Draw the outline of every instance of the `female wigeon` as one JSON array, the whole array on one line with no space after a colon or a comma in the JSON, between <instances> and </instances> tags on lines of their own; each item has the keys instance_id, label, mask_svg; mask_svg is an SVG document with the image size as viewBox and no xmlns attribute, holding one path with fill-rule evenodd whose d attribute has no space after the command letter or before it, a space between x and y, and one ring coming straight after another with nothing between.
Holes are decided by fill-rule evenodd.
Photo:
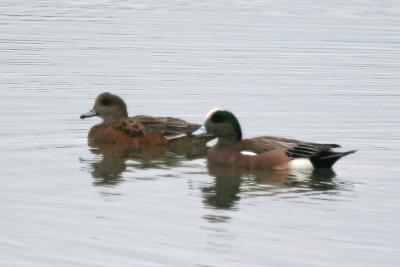
<instances>
[{"instance_id":1,"label":"female wigeon","mask_svg":"<svg viewBox=\"0 0 400 267\"><path fill-rule=\"evenodd\" d=\"M213 109L207 114L204 126L192 133L193 136L212 135L218 138L217 144L211 148L208 154L208 163L228 167L235 167L253 169L273 169L278 170L309 167L320 168L330 168L338 159L356 151L338 152L333 151L332 148L341 147L336 144L324 144L310 143L292 139L266 136L247 139L242 139L242 132L240 124L234 114L226 110L220 109Z\"/></svg>"},{"instance_id":2,"label":"female wigeon","mask_svg":"<svg viewBox=\"0 0 400 267\"><path fill-rule=\"evenodd\" d=\"M178 118L166 117L155 117L143 115L128 117L127 107L125 103L119 96L106 92L101 94L96 98L94 106L92 110L80 116L81 119L98 116L103 119L103 122L92 127L89 132L88 137L90 144L126 144L131 146L154 145L162 145L166 144L171 140L177 140L181 137L185 139L194 139L186 136L200 127L200 125L190 123Z\"/></svg>"}]
</instances>

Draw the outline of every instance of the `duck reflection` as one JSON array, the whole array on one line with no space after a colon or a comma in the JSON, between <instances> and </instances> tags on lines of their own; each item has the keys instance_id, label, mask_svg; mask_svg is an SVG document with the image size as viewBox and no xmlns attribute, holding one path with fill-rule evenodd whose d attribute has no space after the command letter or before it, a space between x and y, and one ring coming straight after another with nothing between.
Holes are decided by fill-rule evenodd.
<instances>
[{"instance_id":1,"label":"duck reflection","mask_svg":"<svg viewBox=\"0 0 400 267\"><path fill-rule=\"evenodd\" d=\"M125 145L107 144L90 144L90 152L97 156L96 159L82 160L88 166L94 181L94 185L105 186L113 186L118 184L123 181L123 174L130 166L138 169L171 167L180 165L183 161L206 157L208 149L204 144L191 144L174 142L167 146L126 147Z\"/></svg>"},{"instance_id":2,"label":"duck reflection","mask_svg":"<svg viewBox=\"0 0 400 267\"><path fill-rule=\"evenodd\" d=\"M214 185L202 188L203 200L206 206L218 209L235 209L236 204L240 199L241 194L252 195L271 195L273 196L282 194L297 193L299 194L312 191L319 192L337 189L338 184L334 182L335 172L330 169L318 169L306 171L292 171L288 170L278 171L270 171L266 170L252 171L240 169L224 168L213 166L209 164L208 169L209 175L215 177Z\"/></svg>"}]
</instances>

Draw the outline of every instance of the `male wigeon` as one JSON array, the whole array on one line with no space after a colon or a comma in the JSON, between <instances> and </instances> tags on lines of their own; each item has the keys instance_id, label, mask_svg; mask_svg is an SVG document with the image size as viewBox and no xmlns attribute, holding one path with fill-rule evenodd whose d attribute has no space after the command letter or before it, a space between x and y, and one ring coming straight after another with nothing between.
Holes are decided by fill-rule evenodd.
<instances>
[{"instance_id":1,"label":"male wigeon","mask_svg":"<svg viewBox=\"0 0 400 267\"><path fill-rule=\"evenodd\" d=\"M81 115L80 118L82 119L95 116L98 116L103 119L103 122L92 127L89 132L88 137L90 144L126 144L131 146L154 145L162 145L166 144L171 140L176 140L181 138L188 139L194 139L187 136L201 126L187 122L181 119L169 117L155 117L143 115L128 117L127 107L124 101L119 96L106 92L97 96L93 109L87 113Z\"/></svg>"},{"instance_id":2,"label":"male wigeon","mask_svg":"<svg viewBox=\"0 0 400 267\"><path fill-rule=\"evenodd\" d=\"M208 154L208 163L228 167L235 167L253 169L273 169L278 170L309 167L320 168L331 168L334 163L343 156L356 152L354 150L345 152L336 152L331 149L339 147L341 145L333 144L321 144L305 142L297 140L284 138L266 136L247 139L242 139L242 131L238 120L233 113L222 109L213 109L207 114L204 126L192 133L193 136L212 135L218 138L218 142L210 150Z\"/></svg>"}]
</instances>

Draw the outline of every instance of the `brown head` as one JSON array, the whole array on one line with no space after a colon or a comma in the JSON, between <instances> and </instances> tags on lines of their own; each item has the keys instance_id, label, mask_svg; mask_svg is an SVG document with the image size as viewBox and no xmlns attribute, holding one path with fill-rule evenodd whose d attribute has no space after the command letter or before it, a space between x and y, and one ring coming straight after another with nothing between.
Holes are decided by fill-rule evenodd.
<instances>
[{"instance_id":1,"label":"brown head","mask_svg":"<svg viewBox=\"0 0 400 267\"><path fill-rule=\"evenodd\" d=\"M80 118L82 119L90 117L97 116L101 117L105 122L128 117L127 107L124 101L119 96L106 92L101 94L96 98L94 106L92 110L87 113L81 115Z\"/></svg>"},{"instance_id":2,"label":"brown head","mask_svg":"<svg viewBox=\"0 0 400 267\"><path fill-rule=\"evenodd\" d=\"M208 135L212 135L218 138L218 143L223 144L228 144L237 142L242 140L242 132L241 127L235 115L231 112L226 110L220 109L213 109L207 114L204 125L198 130L191 134L195 136Z\"/></svg>"}]
</instances>

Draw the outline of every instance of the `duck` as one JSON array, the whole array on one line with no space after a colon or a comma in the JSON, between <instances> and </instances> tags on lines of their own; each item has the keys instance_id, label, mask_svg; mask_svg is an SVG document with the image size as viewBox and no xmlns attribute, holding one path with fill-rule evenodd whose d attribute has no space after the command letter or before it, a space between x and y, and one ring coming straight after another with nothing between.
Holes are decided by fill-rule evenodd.
<instances>
[{"instance_id":1,"label":"duck","mask_svg":"<svg viewBox=\"0 0 400 267\"><path fill-rule=\"evenodd\" d=\"M165 145L172 141L184 139L191 141L198 138L189 137L188 134L198 129L201 125L188 122L179 118L169 117L163 117L140 115L129 117L126 104L122 98L109 92L105 92L98 95L95 100L94 107L88 112L81 115L80 118L84 119L96 116L100 117L103 121L91 128L88 134L89 144L95 145L98 144L122 144L137 147L148 145Z\"/></svg>"},{"instance_id":2,"label":"duck","mask_svg":"<svg viewBox=\"0 0 400 267\"><path fill-rule=\"evenodd\" d=\"M193 136L203 136L210 135L218 138L217 142L209 151L207 157L207 163L215 166L241 168L257 170L260 169L285 170L289 169L318 168L330 169L336 161L345 156L356 152L356 150L342 152L334 151L334 148L342 147L337 144L322 144L302 141L294 139L270 136L264 136L246 139L243 139L241 126L237 118L232 112L220 108L216 108L208 112L203 126L191 134Z\"/></svg>"}]
</instances>

